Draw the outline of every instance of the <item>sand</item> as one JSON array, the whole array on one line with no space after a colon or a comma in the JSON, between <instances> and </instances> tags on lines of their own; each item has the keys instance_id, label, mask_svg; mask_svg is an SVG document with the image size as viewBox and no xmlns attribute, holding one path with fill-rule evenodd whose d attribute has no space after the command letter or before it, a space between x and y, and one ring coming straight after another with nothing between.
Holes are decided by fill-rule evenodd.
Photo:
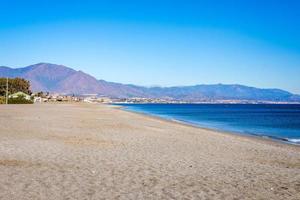
<instances>
[{"instance_id":1,"label":"sand","mask_svg":"<svg viewBox=\"0 0 300 200\"><path fill-rule=\"evenodd\" d=\"M125 111L106 105L101 105L79 103L73 104L0 105L0 199L29 199L48 199L52 200L65 199L296 199L300 199L300 147L266 140L223 133L189 126Z\"/></svg>"}]
</instances>

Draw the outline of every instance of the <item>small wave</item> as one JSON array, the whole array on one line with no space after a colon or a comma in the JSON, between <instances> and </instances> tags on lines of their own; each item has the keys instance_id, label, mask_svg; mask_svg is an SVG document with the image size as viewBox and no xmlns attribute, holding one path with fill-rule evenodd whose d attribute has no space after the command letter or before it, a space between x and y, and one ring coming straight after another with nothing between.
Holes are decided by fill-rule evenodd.
<instances>
[{"instance_id":1,"label":"small wave","mask_svg":"<svg viewBox=\"0 0 300 200\"><path fill-rule=\"evenodd\" d=\"M291 142L295 143L300 144L300 139L291 138L287 138L288 141Z\"/></svg>"}]
</instances>

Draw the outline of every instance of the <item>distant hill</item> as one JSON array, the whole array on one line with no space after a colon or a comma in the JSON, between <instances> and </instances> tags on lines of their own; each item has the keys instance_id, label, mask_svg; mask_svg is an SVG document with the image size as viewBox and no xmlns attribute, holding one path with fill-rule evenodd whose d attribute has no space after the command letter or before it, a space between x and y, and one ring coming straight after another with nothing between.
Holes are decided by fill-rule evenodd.
<instances>
[{"instance_id":1,"label":"distant hill","mask_svg":"<svg viewBox=\"0 0 300 200\"><path fill-rule=\"evenodd\" d=\"M183 86L181 87L145 87L127 84L114 83L103 80L98 80L92 76L81 71L77 71L71 68L61 65L45 63L37 64L22 68L18 68L0 67L0 77L21 77L31 81L31 89L34 91L44 91L71 94L96 94L119 98L136 97L161 98L191 101L222 100L243 100L266 101L277 101L300 102L300 95L296 95L286 91L278 89L262 89L235 84L231 85L220 84L208 85Z\"/></svg>"}]
</instances>

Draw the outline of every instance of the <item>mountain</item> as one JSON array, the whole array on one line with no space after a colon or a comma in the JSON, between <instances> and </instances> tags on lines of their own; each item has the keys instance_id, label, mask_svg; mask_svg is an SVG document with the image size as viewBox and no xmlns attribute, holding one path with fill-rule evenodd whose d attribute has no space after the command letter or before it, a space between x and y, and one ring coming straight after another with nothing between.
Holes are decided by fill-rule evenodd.
<instances>
[{"instance_id":1,"label":"mountain","mask_svg":"<svg viewBox=\"0 0 300 200\"><path fill-rule=\"evenodd\" d=\"M98 81L93 77L80 71L76 71L73 69L66 67L62 65L58 65L45 63L41 63L33 65L27 67L14 69L6 67L0 67L0 77L21 77L31 81L31 89L34 91L44 91L66 93L75 93L79 94L87 92L94 93L98 93L99 90Z\"/></svg>"},{"instance_id":2,"label":"mountain","mask_svg":"<svg viewBox=\"0 0 300 200\"><path fill-rule=\"evenodd\" d=\"M31 89L34 91L44 91L71 94L97 94L120 98L136 97L157 98L171 99L191 101L224 100L243 100L266 101L277 101L300 102L300 95L296 95L286 91L278 89L262 89L235 84L229 85L221 84L188 86L176 87L145 87L128 84L123 84L98 80L92 76L81 71L77 71L71 68L61 65L44 63L37 64L22 68L18 68L0 67L0 77L21 77L31 81Z\"/></svg>"}]
</instances>

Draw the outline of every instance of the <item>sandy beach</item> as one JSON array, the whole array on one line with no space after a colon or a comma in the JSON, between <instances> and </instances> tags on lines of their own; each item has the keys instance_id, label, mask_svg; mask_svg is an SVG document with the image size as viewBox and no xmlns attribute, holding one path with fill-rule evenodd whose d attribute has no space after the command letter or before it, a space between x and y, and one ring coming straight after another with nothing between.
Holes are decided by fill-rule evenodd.
<instances>
[{"instance_id":1,"label":"sandy beach","mask_svg":"<svg viewBox=\"0 0 300 200\"><path fill-rule=\"evenodd\" d=\"M76 103L78 104L45 104L23 105L0 105L0 199L6 200L13 199L19 200L26 199L48 199L52 200L65 199L295 199L300 199L300 147L266 140L223 133L189 126L129 112L107 105Z\"/></svg>"}]
</instances>

